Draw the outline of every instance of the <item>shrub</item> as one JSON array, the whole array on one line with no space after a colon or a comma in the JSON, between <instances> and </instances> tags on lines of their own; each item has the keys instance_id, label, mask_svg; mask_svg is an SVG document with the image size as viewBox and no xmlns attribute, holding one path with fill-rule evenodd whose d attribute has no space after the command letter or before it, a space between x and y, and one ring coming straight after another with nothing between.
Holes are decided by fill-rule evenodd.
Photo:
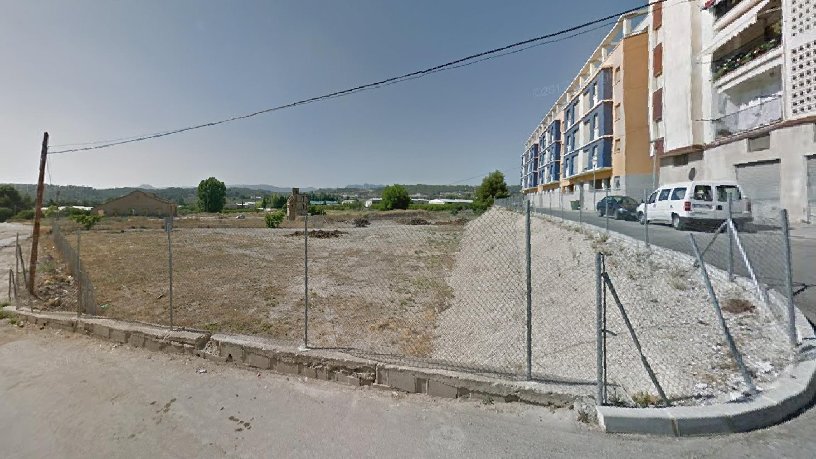
<instances>
[{"instance_id":1,"label":"shrub","mask_svg":"<svg viewBox=\"0 0 816 459\"><path fill-rule=\"evenodd\" d=\"M381 205L384 210L403 209L407 209L411 203L411 200L406 188L401 185L392 185L384 188L382 195Z\"/></svg>"},{"instance_id":2,"label":"shrub","mask_svg":"<svg viewBox=\"0 0 816 459\"><path fill-rule=\"evenodd\" d=\"M12 209L5 207L0 207L0 222L4 222L13 216L13 212Z\"/></svg>"},{"instance_id":3,"label":"shrub","mask_svg":"<svg viewBox=\"0 0 816 459\"><path fill-rule=\"evenodd\" d=\"M311 215L325 215L326 211L325 206L321 205L310 205L308 209L308 213Z\"/></svg>"},{"instance_id":4,"label":"shrub","mask_svg":"<svg viewBox=\"0 0 816 459\"><path fill-rule=\"evenodd\" d=\"M84 227L84 229L89 230L99 222L102 218L102 216L97 214L75 214L71 216L72 221L73 220Z\"/></svg>"},{"instance_id":5,"label":"shrub","mask_svg":"<svg viewBox=\"0 0 816 459\"><path fill-rule=\"evenodd\" d=\"M24 209L26 210L22 210L12 217L17 220L31 220L34 218L35 214L34 210L30 209Z\"/></svg>"},{"instance_id":6,"label":"shrub","mask_svg":"<svg viewBox=\"0 0 816 459\"><path fill-rule=\"evenodd\" d=\"M285 216L283 212L279 211L271 212L265 215L265 223L268 228L278 228L284 219Z\"/></svg>"},{"instance_id":7,"label":"shrub","mask_svg":"<svg viewBox=\"0 0 816 459\"><path fill-rule=\"evenodd\" d=\"M366 217L359 217L352 220L353 225L358 228L362 228L366 227L370 225L370 220Z\"/></svg>"}]
</instances>

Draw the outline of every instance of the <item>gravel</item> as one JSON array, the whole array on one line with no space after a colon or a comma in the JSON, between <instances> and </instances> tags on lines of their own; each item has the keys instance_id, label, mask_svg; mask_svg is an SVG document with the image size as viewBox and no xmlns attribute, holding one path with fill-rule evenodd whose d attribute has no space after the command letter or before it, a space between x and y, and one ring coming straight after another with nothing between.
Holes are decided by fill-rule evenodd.
<instances>
[{"instance_id":1,"label":"gravel","mask_svg":"<svg viewBox=\"0 0 816 459\"><path fill-rule=\"evenodd\" d=\"M746 388L731 355L700 273L689 256L662 249L648 250L625 238L608 238L580 227L533 217L531 225L532 269L532 370L536 379L568 380L591 387L596 377L596 324L595 252L605 252L606 269L648 360L668 397L676 404L707 404L729 400L732 392L743 392ZM523 216L496 207L467 225L449 281L453 294L450 307L439 316L433 357L518 374L525 373L526 287ZM740 314L724 313L725 321L756 383L761 386L775 379L794 357L780 323L746 280L730 283L725 273L707 265L718 298L747 301L756 307ZM611 397L622 403L653 399L658 394L647 373L615 301L607 291L607 371Z\"/></svg>"}]
</instances>

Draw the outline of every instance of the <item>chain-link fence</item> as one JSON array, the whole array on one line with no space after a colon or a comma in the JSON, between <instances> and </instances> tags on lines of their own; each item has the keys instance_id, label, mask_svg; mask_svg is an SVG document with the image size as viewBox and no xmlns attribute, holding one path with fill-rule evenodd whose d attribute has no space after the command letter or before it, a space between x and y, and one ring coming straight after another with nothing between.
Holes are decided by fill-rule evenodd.
<instances>
[{"instance_id":1,"label":"chain-link fence","mask_svg":"<svg viewBox=\"0 0 816 459\"><path fill-rule=\"evenodd\" d=\"M784 266L752 268L746 260L765 258L785 247L782 226L771 225L752 234L739 227L695 236L707 278L692 255L645 244L593 225L539 212L521 195L501 200L483 214L471 210L339 211L268 222L264 212L236 215L178 217L169 226L163 219L140 217L107 218L88 231L69 221L51 223L54 248L76 280L75 309L87 314L191 328L258 335L292 345L339 350L383 361L492 374L500 377L563 384L592 395L600 388L599 401L632 405L712 403L750 389L751 384L771 380L792 356L784 313L788 304L775 288L784 283ZM724 269L729 240L733 246L733 277ZM738 359L742 359L751 380L745 379Z\"/></svg>"}]
</instances>

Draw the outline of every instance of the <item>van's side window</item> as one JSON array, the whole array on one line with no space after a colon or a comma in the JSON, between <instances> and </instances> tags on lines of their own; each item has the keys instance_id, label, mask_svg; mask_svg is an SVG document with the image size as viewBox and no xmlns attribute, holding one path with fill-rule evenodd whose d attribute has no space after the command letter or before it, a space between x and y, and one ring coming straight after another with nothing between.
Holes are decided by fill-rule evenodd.
<instances>
[{"instance_id":1,"label":"van's side window","mask_svg":"<svg viewBox=\"0 0 816 459\"><path fill-rule=\"evenodd\" d=\"M686 192L686 188L684 187L680 187L682 188L675 188L672 193L671 196L671 200L680 200L684 199Z\"/></svg>"},{"instance_id":2,"label":"van's side window","mask_svg":"<svg viewBox=\"0 0 816 459\"><path fill-rule=\"evenodd\" d=\"M660 194L658 199L659 201L663 201L668 199L671 191L671 189L665 189L660 191Z\"/></svg>"},{"instance_id":3,"label":"van's side window","mask_svg":"<svg viewBox=\"0 0 816 459\"><path fill-rule=\"evenodd\" d=\"M657 192L653 192L649 197L647 201L650 204L655 202L656 197L658 193Z\"/></svg>"},{"instance_id":4,"label":"van's side window","mask_svg":"<svg viewBox=\"0 0 816 459\"><path fill-rule=\"evenodd\" d=\"M732 200L741 200L741 194L739 188L735 186L731 185L717 185L716 188L717 197L718 201L722 202L726 202L728 193L732 193Z\"/></svg>"},{"instance_id":5,"label":"van's side window","mask_svg":"<svg viewBox=\"0 0 816 459\"><path fill-rule=\"evenodd\" d=\"M710 201L714 200L713 199L710 185L696 185L694 190L693 200Z\"/></svg>"}]
</instances>

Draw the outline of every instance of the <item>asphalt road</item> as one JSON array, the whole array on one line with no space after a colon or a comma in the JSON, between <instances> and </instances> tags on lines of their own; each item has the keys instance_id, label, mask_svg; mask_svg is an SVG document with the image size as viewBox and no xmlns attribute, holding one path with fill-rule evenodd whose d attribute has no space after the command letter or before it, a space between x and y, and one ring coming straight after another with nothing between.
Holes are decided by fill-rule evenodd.
<instances>
[{"instance_id":1,"label":"asphalt road","mask_svg":"<svg viewBox=\"0 0 816 459\"><path fill-rule=\"evenodd\" d=\"M0 456L5 458L226 457L607 457L647 458L662 457L812 457L816 444L816 412L810 410L784 424L756 432L721 437L676 439L661 437L609 435L574 420L575 412L515 404L486 404L472 401L435 399L282 376L199 359L148 352L81 336L28 326L22 329L0 320Z\"/></svg>"},{"instance_id":2,"label":"asphalt road","mask_svg":"<svg viewBox=\"0 0 816 459\"><path fill-rule=\"evenodd\" d=\"M784 293L784 253L780 230L760 227L758 231L750 233L741 233L742 241L761 280L770 286ZM812 324L816 324L816 238L806 238L791 235L792 271L795 303L809 319ZM693 255L689 237L689 233L694 234L701 251L714 236L712 231L678 231L668 225L650 224L648 228L648 239L651 244ZM538 213L546 214L572 221L580 221L604 229L608 220L593 213L587 212L551 210L543 208L534 210ZM646 239L646 227L637 222L609 219L609 230L643 241ZM727 269L727 245L725 236L720 234L705 257L706 261L722 269ZM735 274L749 276L744 264L738 258L735 264Z\"/></svg>"}]
</instances>

